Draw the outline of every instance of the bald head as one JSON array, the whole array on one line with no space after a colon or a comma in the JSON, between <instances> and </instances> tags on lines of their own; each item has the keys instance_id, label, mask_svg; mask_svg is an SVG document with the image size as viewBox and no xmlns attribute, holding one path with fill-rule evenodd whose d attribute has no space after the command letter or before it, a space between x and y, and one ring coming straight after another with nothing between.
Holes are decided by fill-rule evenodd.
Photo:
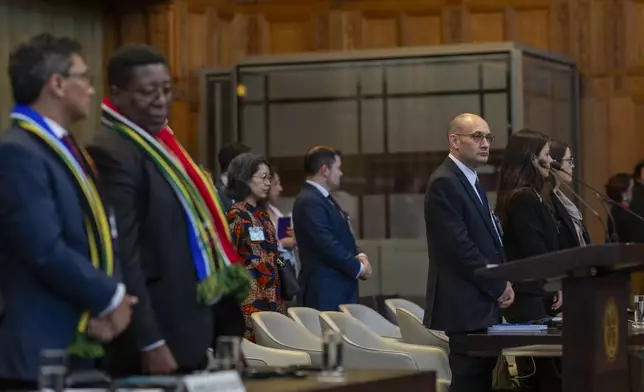
<instances>
[{"instance_id":1,"label":"bald head","mask_svg":"<svg viewBox=\"0 0 644 392\"><path fill-rule=\"evenodd\" d=\"M457 116L451 120L449 125L448 132L448 136L451 134L467 134L472 133L478 128L487 128L489 132L489 127L486 121L481 117L477 115L469 113L464 113Z\"/></svg>"},{"instance_id":2,"label":"bald head","mask_svg":"<svg viewBox=\"0 0 644 392\"><path fill-rule=\"evenodd\" d=\"M479 166L486 164L489 156L490 143L493 138L488 125L484 119L477 115L469 113L465 113L457 116L451 121L447 132L451 154L467 166L473 169Z\"/></svg>"}]
</instances>

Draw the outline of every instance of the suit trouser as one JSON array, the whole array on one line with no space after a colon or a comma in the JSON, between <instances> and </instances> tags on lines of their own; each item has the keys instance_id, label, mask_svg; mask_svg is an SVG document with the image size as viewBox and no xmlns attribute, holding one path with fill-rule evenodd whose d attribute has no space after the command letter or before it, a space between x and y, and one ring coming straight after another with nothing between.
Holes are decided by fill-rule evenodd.
<instances>
[{"instance_id":1,"label":"suit trouser","mask_svg":"<svg viewBox=\"0 0 644 392\"><path fill-rule=\"evenodd\" d=\"M466 335L472 333L486 333L485 329L468 332L448 332L450 353L449 354L449 361L452 377L450 392L488 392L492 390L493 371L497 362L498 357L485 357L471 356L467 354Z\"/></svg>"},{"instance_id":2,"label":"suit trouser","mask_svg":"<svg viewBox=\"0 0 644 392\"><path fill-rule=\"evenodd\" d=\"M529 357L517 357L516 361L518 373L521 381L521 390L528 392L556 392L562 390L561 375L561 363L560 358L548 357L533 358ZM517 293L513 304L506 310L505 315L508 322L515 323L523 323L540 319L546 317L551 313L552 298L534 295Z\"/></svg>"},{"instance_id":3,"label":"suit trouser","mask_svg":"<svg viewBox=\"0 0 644 392\"><path fill-rule=\"evenodd\" d=\"M6 379L0 378L0 391L21 390L38 390L38 383L35 381L31 381L12 379Z\"/></svg>"}]
</instances>

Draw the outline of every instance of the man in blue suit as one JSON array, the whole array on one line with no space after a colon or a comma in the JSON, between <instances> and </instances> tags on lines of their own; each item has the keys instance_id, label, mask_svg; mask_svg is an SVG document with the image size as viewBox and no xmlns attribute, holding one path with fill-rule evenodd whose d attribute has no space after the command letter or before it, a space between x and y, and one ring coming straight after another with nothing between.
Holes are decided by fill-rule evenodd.
<instances>
[{"instance_id":1,"label":"man in blue suit","mask_svg":"<svg viewBox=\"0 0 644 392\"><path fill-rule=\"evenodd\" d=\"M70 39L43 34L18 47L9 58L9 74L16 107L12 113L13 125L0 137L0 287L5 304L4 315L0 323L0 389L35 389L38 377L40 356L43 349L69 350L71 371L77 365L88 367L101 351L100 342L108 341L123 331L130 321L131 309L137 299L125 295L125 287L115 277L113 239L117 235L109 223L111 219L100 201L92 166L67 130L70 125L88 116L93 92L87 66L81 57L79 44Z\"/></svg>"},{"instance_id":2,"label":"man in blue suit","mask_svg":"<svg viewBox=\"0 0 644 392\"><path fill-rule=\"evenodd\" d=\"M340 304L352 304L358 302L358 279L366 279L371 276L372 270L367 256L358 250L348 217L330 194L339 188L342 175L341 166L341 152L330 147L316 146L306 153L304 165L307 180L295 202L293 210L293 223L297 238L302 269L299 277L302 290L297 301L303 306L314 308L323 311L337 311Z\"/></svg>"}]
</instances>

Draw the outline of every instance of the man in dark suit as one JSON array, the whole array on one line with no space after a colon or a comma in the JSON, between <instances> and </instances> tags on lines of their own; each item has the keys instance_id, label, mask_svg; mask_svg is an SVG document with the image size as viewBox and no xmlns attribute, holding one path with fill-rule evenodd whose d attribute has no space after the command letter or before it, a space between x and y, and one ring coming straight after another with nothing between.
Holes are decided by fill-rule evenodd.
<instances>
[{"instance_id":1,"label":"man in dark suit","mask_svg":"<svg viewBox=\"0 0 644 392\"><path fill-rule=\"evenodd\" d=\"M204 368L207 363L206 350L212 345L215 327L212 307L197 301L199 283L188 234L188 216L182 200L175 191L178 185L168 179L167 174L145 148L148 144L142 144L117 130L137 128L145 140L154 140L161 153L170 147L161 138L162 134L174 139L166 124L172 100L172 80L165 58L151 47L144 45L129 45L121 48L110 57L107 69L107 77L110 88L110 98L104 101L102 116L103 125L89 149L96 163L104 185L106 197L115 209L120 237L120 252L123 263L123 274L128 290L139 297L140 303L133 315L132 327L108 346L104 366L113 375L190 373ZM231 312L225 320L229 324L244 323L238 304L222 300L216 306L227 306ZM180 159L178 150L171 153L177 163Z\"/></svg>"},{"instance_id":2,"label":"man in dark suit","mask_svg":"<svg viewBox=\"0 0 644 392\"><path fill-rule=\"evenodd\" d=\"M448 134L450 155L431 176L426 189L425 216L430 266L427 286L425 320L424 325L431 329L445 331L450 339L450 351L449 358L452 375L451 392L490 391L492 386L492 373L497 358L480 358L467 356L465 334L485 331L487 327L497 324L502 320L498 309L507 307L512 303L514 296L511 285L503 280L483 278L476 275L475 271L489 264L500 264L505 261L501 230L492 213L484 190L479 183L475 169L488 161L490 143L493 139L488 125L481 117L471 114L458 115L450 124Z\"/></svg>"},{"instance_id":3,"label":"man in dark suit","mask_svg":"<svg viewBox=\"0 0 644 392\"><path fill-rule=\"evenodd\" d=\"M70 369L91 367L93 358L100 355L100 346L94 342L109 340L122 331L130 321L131 307L137 300L125 295L125 287L109 268L104 271L94 267L90 248L96 249L109 264L114 263L108 217L103 208L94 203L101 212L92 213L87 205L92 202L101 203L96 192L90 196L81 189L80 181L95 182L90 168L80 154L83 148L77 145L67 130L69 126L88 116L93 93L87 66L80 54L81 45L70 39L43 34L18 47L9 58L9 71L15 107L12 113L13 124L0 138L0 287L6 304L4 317L0 324L0 389L36 389L41 351L45 349L70 350ZM92 247L84 217L95 224L101 219L106 230L101 238L103 246ZM77 332L81 317L87 311L92 317L88 330ZM75 172L66 163L77 165Z\"/></svg>"},{"instance_id":4,"label":"man in dark suit","mask_svg":"<svg viewBox=\"0 0 644 392\"><path fill-rule=\"evenodd\" d=\"M293 223L297 238L302 269L299 278L301 283L302 291L298 298L301 305L324 311L336 311L341 304L358 303L358 278L370 278L372 273L371 266L366 255L359 252L350 225L348 216L329 193L339 188L342 175L341 166L341 155L339 151L329 147L317 146L308 151L305 157L304 168L308 177L306 182L295 201L293 211Z\"/></svg>"},{"instance_id":5,"label":"man in dark suit","mask_svg":"<svg viewBox=\"0 0 644 392\"><path fill-rule=\"evenodd\" d=\"M234 158L243 153L250 152L251 148L239 142L231 142L224 145L220 150L218 154L218 161L221 173L220 179L216 183L216 185L221 203L222 208L226 213L234 203L228 194L226 188L228 181L227 172L230 164Z\"/></svg>"}]
</instances>

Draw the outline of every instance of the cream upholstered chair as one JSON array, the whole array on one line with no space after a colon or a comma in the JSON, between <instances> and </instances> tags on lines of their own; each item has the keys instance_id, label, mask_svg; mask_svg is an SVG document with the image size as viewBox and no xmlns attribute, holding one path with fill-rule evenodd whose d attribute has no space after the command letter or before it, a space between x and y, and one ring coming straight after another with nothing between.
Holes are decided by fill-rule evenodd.
<instances>
[{"instance_id":1,"label":"cream upholstered chair","mask_svg":"<svg viewBox=\"0 0 644 392\"><path fill-rule=\"evenodd\" d=\"M439 390L447 391L451 379L451 375L447 355L444 350L434 347L420 346L401 343L384 338L373 332L357 319L343 312L322 312L320 318L323 331L329 329L336 331L342 335L344 347L343 352L345 368L396 369L435 370L437 375Z\"/></svg>"},{"instance_id":2,"label":"cream upholstered chair","mask_svg":"<svg viewBox=\"0 0 644 392\"><path fill-rule=\"evenodd\" d=\"M311 357L305 352L270 348L255 344L245 339L242 340L241 348L244 355L249 366L262 367L284 367L298 365L311 365Z\"/></svg>"},{"instance_id":3,"label":"cream upholstered chair","mask_svg":"<svg viewBox=\"0 0 644 392\"><path fill-rule=\"evenodd\" d=\"M366 306L358 304L345 304L339 306L340 310L345 313L354 317L364 323L367 327L380 336L395 339L401 339L402 337L399 327L393 324L384 317L374 310Z\"/></svg>"},{"instance_id":4,"label":"cream upholstered chair","mask_svg":"<svg viewBox=\"0 0 644 392\"><path fill-rule=\"evenodd\" d=\"M397 324L397 320L396 309L402 308L407 310L415 315L422 321L424 317L424 309L415 303L411 301L405 299L399 298L392 298L384 300L385 306L385 311L388 319L393 323Z\"/></svg>"},{"instance_id":5,"label":"cream upholstered chair","mask_svg":"<svg viewBox=\"0 0 644 392\"><path fill-rule=\"evenodd\" d=\"M403 308L398 308L396 312L398 323L402 336L402 341L406 343L439 347L449 353L449 339L444 332L427 329L417 315Z\"/></svg>"},{"instance_id":6,"label":"cream upholstered chair","mask_svg":"<svg viewBox=\"0 0 644 392\"><path fill-rule=\"evenodd\" d=\"M267 347L285 350L301 351L309 354L313 365L320 365L322 360L322 340L309 332L308 330L283 314L275 312L258 312L252 314L251 319L254 327L256 344Z\"/></svg>"},{"instance_id":7,"label":"cream upholstered chair","mask_svg":"<svg viewBox=\"0 0 644 392\"><path fill-rule=\"evenodd\" d=\"M322 337L322 333L319 316L321 312L316 309L305 307L292 307L287 309L287 313L293 320L305 328L314 335L320 338Z\"/></svg>"}]
</instances>

